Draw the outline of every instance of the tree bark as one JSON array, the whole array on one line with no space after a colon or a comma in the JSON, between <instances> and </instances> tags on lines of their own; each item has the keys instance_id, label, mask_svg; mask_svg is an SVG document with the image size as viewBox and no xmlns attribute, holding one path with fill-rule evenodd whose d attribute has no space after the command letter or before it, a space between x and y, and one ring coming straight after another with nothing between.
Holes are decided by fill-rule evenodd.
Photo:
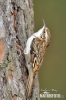
<instances>
[{"instance_id":1,"label":"tree bark","mask_svg":"<svg viewBox=\"0 0 66 100\"><path fill-rule=\"evenodd\" d=\"M0 0L0 100L26 100L26 98L27 98L25 94L26 88L27 79L28 75L26 65L25 56L23 52L23 50L21 50L21 48L24 49L26 44L27 39L33 34L34 30L34 18L33 5L33 1L31 0ZM38 73L36 73L35 77L34 75L33 88L31 92L31 98L28 100L40 100L39 95L39 86L38 77Z\"/></svg>"}]
</instances>

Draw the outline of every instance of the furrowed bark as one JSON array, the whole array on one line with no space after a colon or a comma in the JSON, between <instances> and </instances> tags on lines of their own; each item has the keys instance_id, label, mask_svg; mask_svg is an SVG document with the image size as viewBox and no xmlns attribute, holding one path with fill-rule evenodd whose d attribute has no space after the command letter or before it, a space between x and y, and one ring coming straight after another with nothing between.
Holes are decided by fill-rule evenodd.
<instances>
[{"instance_id":1,"label":"furrowed bark","mask_svg":"<svg viewBox=\"0 0 66 100\"><path fill-rule=\"evenodd\" d=\"M27 39L34 33L34 18L33 5L33 1L31 0L0 0L0 100L26 100L26 95L25 95L27 79L28 76L27 71L25 57L23 52L17 45L16 47L16 43L21 47L24 49L26 44ZM37 73L34 77L33 87L32 94L30 100L39 100L39 86L38 79L38 75Z\"/></svg>"}]
</instances>

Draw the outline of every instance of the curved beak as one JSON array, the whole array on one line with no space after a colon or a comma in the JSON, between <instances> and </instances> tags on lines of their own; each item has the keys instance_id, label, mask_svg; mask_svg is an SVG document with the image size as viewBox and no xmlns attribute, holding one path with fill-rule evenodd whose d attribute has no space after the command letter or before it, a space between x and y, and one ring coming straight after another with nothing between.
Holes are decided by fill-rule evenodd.
<instances>
[{"instance_id":1,"label":"curved beak","mask_svg":"<svg viewBox=\"0 0 66 100\"><path fill-rule=\"evenodd\" d=\"M44 24L43 28L46 28L46 25L44 19L41 20L43 20L43 24Z\"/></svg>"}]
</instances>

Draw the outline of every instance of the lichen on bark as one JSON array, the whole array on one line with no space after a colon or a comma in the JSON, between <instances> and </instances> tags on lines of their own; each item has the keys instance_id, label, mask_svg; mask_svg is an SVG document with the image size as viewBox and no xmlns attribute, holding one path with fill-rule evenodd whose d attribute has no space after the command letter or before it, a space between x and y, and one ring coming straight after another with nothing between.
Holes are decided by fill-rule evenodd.
<instances>
[{"instance_id":1,"label":"lichen on bark","mask_svg":"<svg viewBox=\"0 0 66 100\"><path fill-rule=\"evenodd\" d=\"M22 51L15 45L16 43L24 49L26 44L26 42L29 36L30 37L34 32L34 18L33 5L33 1L31 0L0 0L0 100L26 100L25 92L26 90L27 76L28 78L27 73L25 57L23 51ZM34 79L34 82L33 87L31 100L39 100L39 86L37 75L37 73Z\"/></svg>"}]
</instances>

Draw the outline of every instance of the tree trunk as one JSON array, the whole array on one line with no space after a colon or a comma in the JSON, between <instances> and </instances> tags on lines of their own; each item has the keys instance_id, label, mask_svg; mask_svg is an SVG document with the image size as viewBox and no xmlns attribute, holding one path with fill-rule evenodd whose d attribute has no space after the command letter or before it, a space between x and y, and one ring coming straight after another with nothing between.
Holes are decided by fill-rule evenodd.
<instances>
[{"instance_id":1,"label":"tree trunk","mask_svg":"<svg viewBox=\"0 0 66 100\"><path fill-rule=\"evenodd\" d=\"M33 34L34 26L34 18L33 20L34 15L33 8L33 4L32 0L0 0L0 100L26 100L27 97L26 97L25 93L26 89L27 77L28 77L26 65L25 57L22 49L24 49L26 44L27 39ZM28 100L39 100L39 89L38 76L38 72L34 77L33 86L33 90L31 92L31 98Z\"/></svg>"}]
</instances>

